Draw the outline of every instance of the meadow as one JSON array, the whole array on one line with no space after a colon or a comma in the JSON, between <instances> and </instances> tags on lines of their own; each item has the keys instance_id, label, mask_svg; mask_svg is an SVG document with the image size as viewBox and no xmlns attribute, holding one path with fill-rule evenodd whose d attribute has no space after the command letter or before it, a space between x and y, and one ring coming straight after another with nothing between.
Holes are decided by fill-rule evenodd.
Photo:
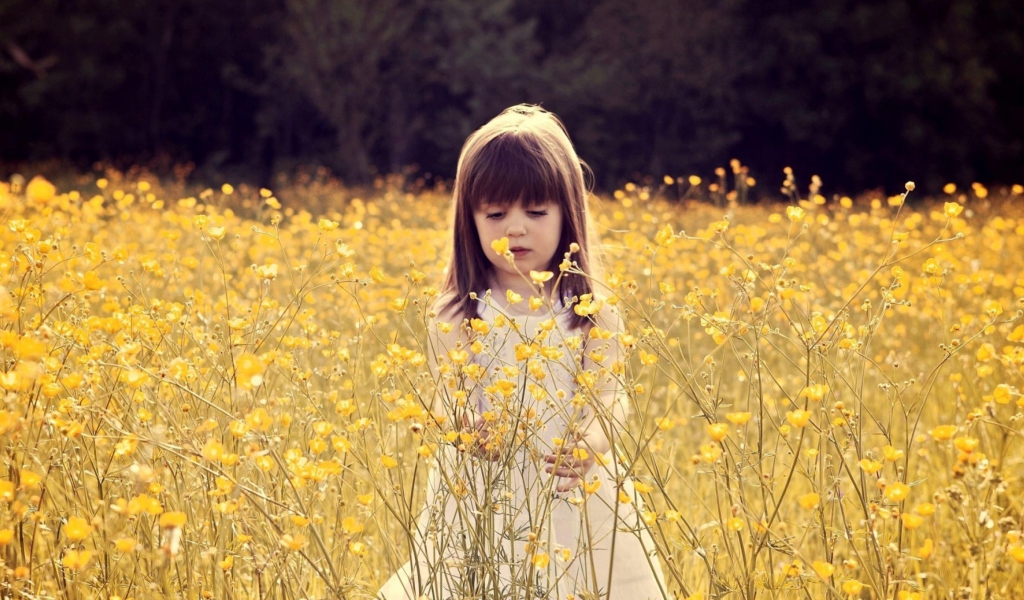
<instances>
[{"instance_id":1,"label":"meadow","mask_svg":"<svg viewBox=\"0 0 1024 600\"><path fill-rule=\"evenodd\" d=\"M54 184L40 177L0 183L0 561L0 595L15 598L367 598L409 555L408 537L438 445L473 436L428 410L441 374L465 372L459 353L441 353L437 365L427 365L426 328L444 266L449 193L384 177L368 190L348 190L320 171L291 176L271 190L242 185L194 191L180 181L109 169ZM591 201L607 270L592 310L616 310L626 326L611 338L622 358L607 369L620 379L632 411L614 458L632 474L671 589L678 598L1015 598L1024 594L1022 392L1024 384L1024 188L947 187L939 198L915 198L911 183L897 193L825 198L816 179L808 190L787 173L779 204L746 205L749 180L736 168L703 182L696 176L627 187ZM560 559L556 549L533 547L535 565Z\"/></svg>"}]
</instances>

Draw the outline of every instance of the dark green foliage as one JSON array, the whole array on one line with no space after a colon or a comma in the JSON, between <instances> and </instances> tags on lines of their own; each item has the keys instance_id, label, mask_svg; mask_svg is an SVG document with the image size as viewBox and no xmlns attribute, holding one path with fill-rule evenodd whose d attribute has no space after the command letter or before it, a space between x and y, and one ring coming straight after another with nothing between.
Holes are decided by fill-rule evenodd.
<instances>
[{"instance_id":1,"label":"dark green foliage","mask_svg":"<svg viewBox=\"0 0 1024 600\"><path fill-rule=\"evenodd\" d=\"M325 164L353 183L415 164L422 171L450 177L464 136L506 106L520 102L540 103L561 115L603 188L637 176L704 174L738 156L769 184L787 164L800 175L821 174L829 188L850 191L914 179L932 189L946 181L1014 181L1024 158L1024 15L1014 0L839 0L824 2L729 0L492 0L239 0L231 3L190 0L1 0L0 21L0 158L9 161L55 158L89 164L94 160L139 161L157 165L193 160L212 177L229 171L267 181L273 172L305 163Z\"/></svg>"},{"instance_id":2,"label":"dark green foliage","mask_svg":"<svg viewBox=\"0 0 1024 600\"><path fill-rule=\"evenodd\" d=\"M826 178L849 179L859 184L886 183L892 186L913 178L933 188L950 179L964 182L980 176L995 177L984 169L993 149L988 147L1000 137L994 112L997 99L990 90L999 75L984 57L991 32L979 27L975 2L967 0L880 0L797 4L780 11L777 5L757 7L750 34L759 39L762 51L752 58L755 77L743 83L749 86L749 113L754 122L775 124L774 135L761 140L768 153L780 157L817 154Z\"/></svg>"}]
</instances>

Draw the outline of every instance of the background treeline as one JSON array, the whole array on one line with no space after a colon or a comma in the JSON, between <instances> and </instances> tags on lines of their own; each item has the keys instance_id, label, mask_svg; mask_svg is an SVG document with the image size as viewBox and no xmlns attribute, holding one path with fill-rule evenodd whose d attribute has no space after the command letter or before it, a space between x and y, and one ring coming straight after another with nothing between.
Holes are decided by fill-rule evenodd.
<instances>
[{"instance_id":1,"label":"background treeline","mask_svg":"<svg viewBox=\"0 0 1024 600\"><path fill-rule=\"evenodd\" d=\"M367 0L0 0L0 158L6 162L55 158L87 165L97 159L167 164L192 160L202 172L267 180L273 172L303 164L324 164L354 184L414 164L423 172L450 177L464 136L503 108L519 101L540 103L564 117L583 157L593 166L602 188L639 175L707 173L737 156L774 189L786 164L805 176L818 172L833 190L851 191L913 179L933 189L948 181L1016 182L1024 162L1024 12L1016 0Z\"/></svg>"}]
</instances>

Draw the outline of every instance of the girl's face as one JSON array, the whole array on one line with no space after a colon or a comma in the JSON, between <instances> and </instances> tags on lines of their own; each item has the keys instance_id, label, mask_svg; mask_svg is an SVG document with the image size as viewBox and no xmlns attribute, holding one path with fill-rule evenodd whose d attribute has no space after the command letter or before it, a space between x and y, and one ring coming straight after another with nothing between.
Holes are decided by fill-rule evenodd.
<instances>
[{"instance_id":1,"label":"girl's face","mask_svg":"<svg viewBox=\"0 0 1024 600\"><path fill-rule=\"evenodd\" d=\"M543 271L548 269L560 243L563 216L558 202L550 202L525 208L520 202L504 207L482 203L473 215L483 251L492 265L496 282L506 288L515 290L523 287L522 277L515 270L529 277L529 271ZM492 248L492 242L507 237L509 249L514 257L514 267L507 259Z\"/></svg>"}]
</instances>

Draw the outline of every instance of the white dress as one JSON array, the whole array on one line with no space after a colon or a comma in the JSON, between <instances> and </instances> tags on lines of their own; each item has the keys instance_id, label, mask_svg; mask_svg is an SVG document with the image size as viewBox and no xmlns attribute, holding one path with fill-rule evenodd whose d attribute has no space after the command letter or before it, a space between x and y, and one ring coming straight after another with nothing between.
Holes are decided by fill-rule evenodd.
<instances>
[{"instance_id":1,"label":"white dress","mask_svg":"<svg viewBox=\"0 0 1024 600\"><path fill-rule=\"evenodd\" d=\"M378 591L379 600L550 599L587 598L642 600L669 598L651 536L639 516L643 503L611 451L585 476L586 485L559 494L554 487L562 480L544 472L543 455L552 454L557 439L569 440L570 423L579 423L594 409L572 399L576 396L577 351L565 346L565 339L580 333L569 329L566 309L554 318L545 310L514 318L515 326L494 327L479 338L484 348L469 362L482 372L475 380L463 377L461 387L466 393L464 406L457 406L458 394L446 395L444 411L460 420L462 410L471 423L480 415L494 419L495 428L504 430L499 459L490 461L459 450L455 444L442 445L427 478L426 501L409 549L411 557ZM480 319L493 324L496 310L483 305Z\"/></svg>"}]
</instances>

